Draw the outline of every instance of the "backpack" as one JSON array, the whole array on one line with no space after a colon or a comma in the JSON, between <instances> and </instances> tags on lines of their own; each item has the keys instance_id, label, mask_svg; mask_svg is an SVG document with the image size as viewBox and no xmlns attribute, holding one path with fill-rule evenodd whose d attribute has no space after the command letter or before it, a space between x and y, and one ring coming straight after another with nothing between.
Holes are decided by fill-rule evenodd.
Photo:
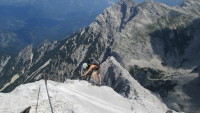
<instances>
[{"instance_id":1,"label":"backpack","mask_svg":"<svg viewBox=\"0 0 200 113\"><path fill-rule=\"evenodd\" d=\"M99 61L93 58L89 58L87 63L90 65L98 65L99 66L100 65Z\"/></svg>"}]
</instances>

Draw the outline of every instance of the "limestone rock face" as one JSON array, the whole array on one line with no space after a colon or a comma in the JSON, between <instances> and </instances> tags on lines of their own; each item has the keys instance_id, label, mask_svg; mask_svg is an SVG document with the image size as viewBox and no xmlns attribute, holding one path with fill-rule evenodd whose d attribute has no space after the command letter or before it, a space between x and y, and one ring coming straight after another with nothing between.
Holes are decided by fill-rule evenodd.
<instances>
[{"instance_id":1,"label":"limestone rock face","mask_svg":"<svg viewBox=\"0 0 200 113\"><path fill-rule=\"evenodd\" d=\"M147 98L129 99L123 97L117 93L111 88L106 86L98 87L99 86L94 86L85 81L73 80L68 80L64 83L60 83L48 80L47 83L47 87L50 97L51 104L52 106L53 112L58 113L70 112L77 113L105 113L133 113L137 112L144 113L166 113L166 109L157 101L152 102ZM46 88L43 80L42 80L31 83L21 85L11 92L6 94L4 93L0 93L0 99L3 103L0 103L0 112L4 113L5 112L11 112L15 111L19 113L23 111L23 113L28 112L28 113L43 112L52 112L49 105L49 101L47 97ZM38 92L40 88L39 97L37 99ZM13 106L8 106L8 104L11 105L13 104ZM150 99L149 95L147 95Z\"/></svg>"},{"instance_id":2,"label":"limestone rock face","mask_svg":"<svg viewBox=\"0 0 200 113\"><path fill-rule=\"evenodd\" d=\"M102 72L101 74L103 82L103 85L106 85L112 87L113 89L124 97L131 99L146 99L150 102L155 104L157 107L157 108L162 110L167 111L167 107L163 103L157 96L153 94L148 90L144 88L130 75L128 71L121 66L115 59L114 57L109 57L106 61L102 63L101 68L102 66L101 71Z\"/></svg>"}]
</instances>

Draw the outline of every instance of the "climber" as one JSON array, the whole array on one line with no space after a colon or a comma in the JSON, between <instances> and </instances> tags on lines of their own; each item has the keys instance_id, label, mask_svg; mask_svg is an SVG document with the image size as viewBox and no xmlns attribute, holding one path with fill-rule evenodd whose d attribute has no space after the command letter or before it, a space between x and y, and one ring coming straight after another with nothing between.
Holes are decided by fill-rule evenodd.
<instances>
[{"instance_id":1,"label":"climber","mask_svg":"<svg viewBox=\"0 0 200 113\"><path fill-rule=\"evenodd\" d=\"M88 70L80 77L83 77L89 74L90 72L93 80L93 84L97 83L96 82L96 78L95 75L99 76L98 77L99 84L97 85L101 86L101 82L100 67L100 63L95 59L92 58L88 59L88 62L83 64L83 68Z\"/></svg>"}]
</instances>

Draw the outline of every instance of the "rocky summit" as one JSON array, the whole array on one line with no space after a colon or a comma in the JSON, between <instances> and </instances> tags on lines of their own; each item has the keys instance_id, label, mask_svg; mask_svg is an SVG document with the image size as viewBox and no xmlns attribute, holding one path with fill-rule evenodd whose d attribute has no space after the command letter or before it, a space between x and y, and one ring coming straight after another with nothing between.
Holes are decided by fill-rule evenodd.
<instances>
[{"instance_id":1,"label":"rocky summit","mask_svg":"<svg viewBox=\"0 0 200 113\"><path fill-rule=\"evenodd\" d=\"M42 113L46 112L61 113L67 112L72 113L126 113L133 113L137 112L144 113L156 113L154 112L162 113L166 113L167 109L165 105L158 103L161 102L157 100L153 101L150 101L150 98L146 98L142 96L138 98L132 99L123 98L122 96L115 92L112 88L105 86L100 87L96 86L92 86L92 85L85 81L73 80L66 80L65 83L61 83L55 82L48 80L46 88L43 80L41 80L36 82L23 85L21 85L14 90L10 93L6 94L4 93L0 93L0 100L3 101L0 105L0 113L9 113L13 112L24 113ZM48 96L46 92L48 90L50 98L48 101ZM51 108L49 104L50 99L51 105Z\"/></svg>"},{"instance_id":2,"label":"rocky summit","mask_svg":"<svg viewBox=\"0 0 200 113\"><path fill-rule=\"evenodd\" d=\"M132 0L120 0L118 3L104 10L100 15L96 17L96 20L87 27L61 41L47 42L36 49L31 45L25 48L15 57L1 57L0 88L2 92L10 92L17 86L24 83L34 82L43 78L42 73L45 72L49 75L49 79L60 82L64 82L66 78L74 79L80 75L81 66L88 58L93 57L99 60L102 64L102 76L104 76L104 84L112 87L115 91L128 98L132 95L136 95L138 92L133 89L139 85L135 80L137 80L141 85L149 90L159 97L167 106L167 107L176 111L194 113L198 113L200 110L199 86L200 88L199 71L199 65L200 49L199 45L200 37L200 0L187 0L179 6L175 6L171 7L164 4L151 1L137 3ZM124 75L130 75L125 77L115 73L124 73ZM120 68L112 65L120 65ZM125 70L122 72L118 69Z\"/></svg>"}]
</instances>

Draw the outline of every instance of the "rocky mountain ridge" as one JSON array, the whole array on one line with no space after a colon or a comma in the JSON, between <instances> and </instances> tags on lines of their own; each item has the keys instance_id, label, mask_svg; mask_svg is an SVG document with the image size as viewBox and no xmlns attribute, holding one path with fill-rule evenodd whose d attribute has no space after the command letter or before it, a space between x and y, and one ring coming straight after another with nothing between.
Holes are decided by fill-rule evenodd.
<instances>
[{"instance_id":1,"label":"rocky mountain ridge","mask_svg":"<svg viewBox=\"0 0 200 113\"><path fill-rule=\"evenodd\" d=\"M170 7L161 3L151 2L146 2L138 4L131 0L121 0L116 4L108 8L101 14L97 17L95 21L86 28L62 41L48 42L44 44L37 49L35 49L30 46L21 51L16 58L11 58L5 66L4 66L0 75L1 82L0 86L2 91L7 92L13 90L18 85L22 83L26 83L42 79L42 73L47 72L51 80L58 81L63 81L67 78L77 78L80 74L81 65L89 59L87 58L94 57L103 63L111 56L115 58L118 63L125 69L128 70L132 77L136 79L145 87L161 96L165 103L172 109L179 111L192 112L199 111L199 103L193 99L199 100L198 96L199 92L195 92L192 88L198 88L199 76L199 72L191 73L199 64L198 57L199 59L199 19L198 6L200 6L200 2L197 0L186 1L181 7ZM115 68L112 67L103 74L111 76L109 73L116 75L112 78L105 78L108 82L106 84L112 87L116 92L120 93L123 88L119 86L123 86L125 90L123 96L127 97L130 92L130 88L134 86L133 80L127 85L127 79L118 79L116 83L112 79L117 77ZM10 84L5 87L6 82ZM102 64L102 68L107 66ZM188 94L190 93L192 89L193 94ZM13 82L9 82L12 80L16 80ZM135 65L138 68L134 68ZM195 81L193 85L193 80Z\"/></svg>"}]
</instances>

